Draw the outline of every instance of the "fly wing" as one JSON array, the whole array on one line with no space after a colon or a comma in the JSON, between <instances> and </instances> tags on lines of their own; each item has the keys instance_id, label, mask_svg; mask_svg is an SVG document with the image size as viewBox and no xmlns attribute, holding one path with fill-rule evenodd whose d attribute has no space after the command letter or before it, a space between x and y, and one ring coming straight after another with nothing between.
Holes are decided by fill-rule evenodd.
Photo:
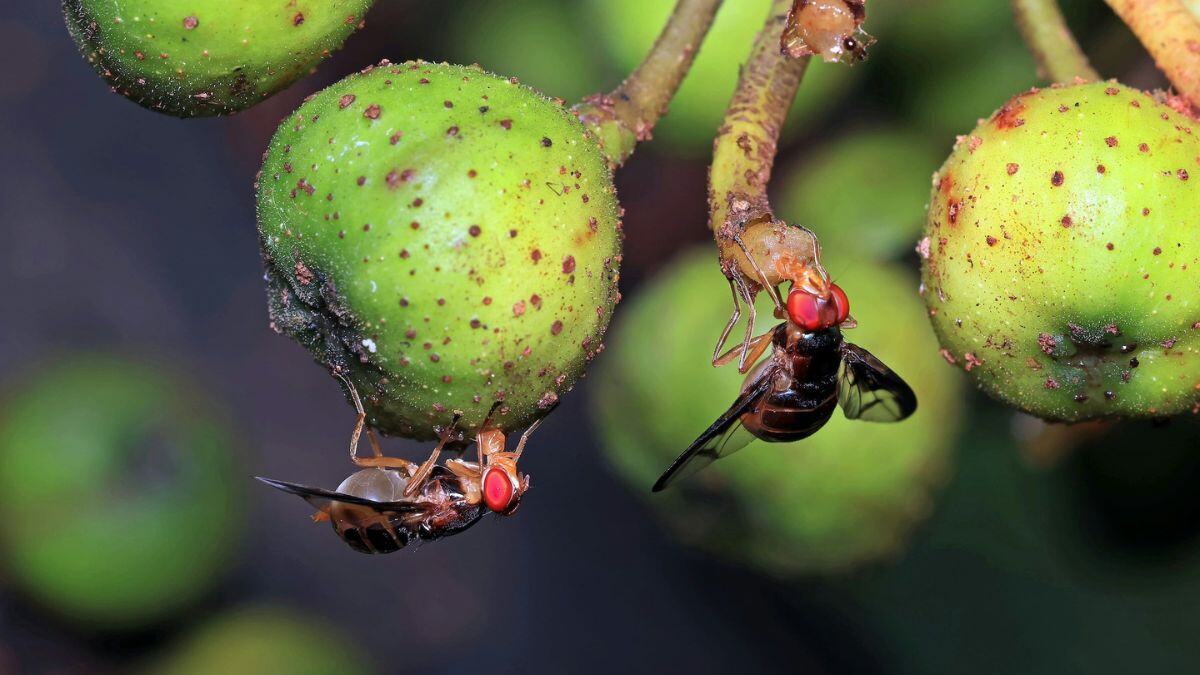
<instances>
[{"instance_id":1,"label":"fly wing","mask_svg":"<svg viewBox=\"0 0 1200 675\"><path fill-rule=\"evenodd\" d=\"M917 400L913 391L898 375L865 349L849 343L843 343L841 348L842 362L838 385L838 399L846 418L877 422L895 422L905 419L916 410Z\"/></svg>"},{"instance_id":2,"label":"fly wing","mask_svg":"<svg viewBox=\"0 0 1200 675\"><path fill-rule=\"evenodd\" d=\"M722 457L732 454L749 443L754 437L742 424L740 419L743 414L753 408L770 387L772 370L767 368L739 397L732 406L679 455L653 486L652 491L659 492L678 479L696 472Z\"/></svg>"},{"instance_id":3,"label":"fly wing","mask_svg":"<svg viewBox=\"0 0 1200 675\"><path fill-rule=\"evenodd\" d=\"M327 512L333 502L366 507L382 513L387 512L403 514L420 513L426 509L415 501L378 502L338 492L261 477L255 477L260 481L282 491L299 496L319 511Z\"/></svg>"}]
</instances>

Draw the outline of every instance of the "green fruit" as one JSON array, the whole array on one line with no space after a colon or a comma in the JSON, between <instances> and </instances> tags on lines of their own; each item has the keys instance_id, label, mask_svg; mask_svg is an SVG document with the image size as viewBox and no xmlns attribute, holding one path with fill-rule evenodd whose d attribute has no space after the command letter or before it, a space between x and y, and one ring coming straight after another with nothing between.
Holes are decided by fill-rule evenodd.
<instances>
[{"instance_id":1,"label":"green fruit","mask_svg":"<svg viewBox=\"0 0 1200 675\"><path fill-rule=\"evenodd\" d=\"M670 106L670 111L654 129L655 138L679 151L700 156L711 152L712 142L736 87L739 65L747 59L753 39L766 20L770 4L769 0L739 0L723 4L689 74ZM675 5L675 0L589 0L588 5L594 25L620 71L629 72L640 63L656 40ZM808 68L791 113L792 123L811 117L834 102L863 69L851 69L838 64L828 65L814 61Z\"/></svg>"},{"instance_id":2,"label":"green fruit","mask_svg":"<svg viewBox=\"0 0 1200 675\"><path fill-rule=\"evenodd\" d=\"M1200 601L1200 550L1196 545L1196 476L1200 468L1200 428L1192 420L1176 420L1162 429L1148 422L1122 423L1116 432L1089 442L1054 471L1033 471L1023 465L1011 436L1012 415L992 414L973 418L969 446L964 446L957 475L940 499L937 513L915 538L910 552L897 565L849 580L851 618L880 640L872 649L894 674L965 673L984 675L1019 673L1173 673L1190 671L1200 659L1200 643L1191 638L1200 628L1195 608Z\"/></svg>"},{"instance_id":3,"label":"green fruit","mask_svg":"<svg viewBox=\"0 0 1200 675\"><path fill-rule=\"evenodd\" d=\"M264 673L286 673L290 675L355 675L373 672L364 656L365 650L352 644L336 629L312 618L291 613L284 610L264 607L240 610L217 618L185 638L167 654L143 670L154 675L205 675L218 672L227 675L258 675Z\"/></svg>"},{"instance_id":4,"label":"green fruit","mask_svg":"<svg viewBox=\"0 0 1200 675\"><path fill-rule=\"evenodd\" d=\"M450 35L445 43L452 60L467 63L478 63L492 71L518 74L521 82L554 96L573 101L595 92L604 79L602 69L591 51L583 48L590 36L577 5L556 0L507 0L503 2L488 0L469 0L461 3L449 25Z\"/></svg>"},{"instance_id":5,"label":"green fruit","mask_svg":"<svg viewBox=\"0 0 1200 675\"><path fill-rule=\"evenodd\" d=\"M921 244L925 301L947 360L965 368L982 389L1005 403L1046 419L1072 421L1109 416L1166 416L1192 409L1200 396L1200 359L1197 348L1200 231L1195 226L1196 190L1200 141L1193 133L1194 122L1142 92L1109 82L1033 91L1014 98L960 142L936 176L925 237Z\"/></svg>"},{"instance_id":6,"label":"green fruit","mask_svg":"<svg viewBox=\"0 0 1200 675\"><path fill-rule=\"evenodd\" d=\"M870 349L915 387L921 405L913 417L897 425L849 421L838 413L815 436L790 445L757 442L661 493L650 495L649 488L673 458L734 402L743 378L733 367L710 367L712 343L728 316L727 285L711 249L701 249L674 262L626 308L596 382L597 427L608 458L634 491L644 495L656 512L683 541L739 563L779 576L832 573L895 555L931 509L932 491L946 474L961 407L961 392L934 352L934 340L921 318L922 308L910 289L916 283L890 266L856 265L839 278L861 327L847 332L847 339ZM761 305L759 330L773 327L766 305Z\"/></svg>"},{"instance_id":7,"label":"green fruit","mask_svg":"<svg viewBox=\"0 0 1200 675\"><path fill-rule=\"evenodd\" d=\"M992 111L996 101L1000 100L1014 92L1028 89L1038 82L1035 63L1027 47L1015 37L1010 42L981 41L973 50L970 58L941 61L942 65L907 87L906 105L908 116L923 128L942 137L949 133L956 133L977 123L979 119Z\"/></svg>"},{"instance_id":8,"label":"green fruit","mask_svg":"<svg viewBox=\"0 0 1200 675\"><path fill-rule=\"evenodd\" d=\"M236 476L230 431L212 411L212 405L186 380L165 375L147 364L99 357L82 357L37 372L34 379L7 398L0 423L0 535L5 571L21 590L56 613L78 623L113 630L142 627L165 618L201 597L217 580L239 530L240 476Z\"/></svg>"},{"instance_id":9,"label":"green fruit","mask_svg":"<svg viewBox=\"0 0 1200 675\"><path fill-rule=\"evenodd\" d=\"M819 233L824 252L839 251L848 256L866 256L882 259L893 257L900 250L910 251L921 230L930 174L937 167L937 149L920 136L900 130L883 129L846 136L825 144L800 163L798 171L779 182L779 213L786 221L801 223ZM869 186L871 197L865 200L861 191Z\"/></svg>"},{"instance_id":10,"label":"green fruit","mask_svg":"<svg viewBox=\"0 0 1200 675\"><path fill-rule=\"evenodd\" d=\"M167 0L63 0L69 30L86 58L117 92L147 108L182 117L222 115L243 110L280 91L308 73L356 29L374 0L292 0L286 3L275 0L189 0L188 4Z\"/></svg>"},{"instance_id":11,"label":"green fruit","mask_svg":"<svg viewBox=\"0 0 1200 675\"><path fill-rule=\"evenodd\" d=\"M450 425L461 410L460 430L477 429L497 401L504 401L493 421L510 432L543 415L580 377L587 361L602 348L601 339L618 298L619 216L610 170L592 138L567 109L528 88L476 68L418 63L384 65L345 79L315 96L282 124L269 149L258 185L258 211L274 326L300 342L329 367L347 371L366 399L371 423L384 432L419 439L434 439L436 425Z\"/></svg>"}]
</instances>

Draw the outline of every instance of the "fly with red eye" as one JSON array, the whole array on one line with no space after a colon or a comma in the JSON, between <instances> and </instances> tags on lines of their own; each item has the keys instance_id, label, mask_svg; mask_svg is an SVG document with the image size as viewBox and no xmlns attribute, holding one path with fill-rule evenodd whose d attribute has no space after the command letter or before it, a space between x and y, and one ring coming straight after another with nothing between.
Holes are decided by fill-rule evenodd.
<instances>
[{"instance_id":1,"label":"fly with red eye","mask_svg":"<svg viewBox=\"0 0 1200 675\"><path fill-rule=\"evenodd\" d=\"M777 301L777 314L788 319L766 333L731 350L717 360L717 366L741 357L746 366L741 372L750 371L734 404L677 457L652 488L657 492L679 479L739 450L755 438L769 442L792 442L808 437L824 427L839 404L847 418L879 422L901 421L916 411L917 402L914 392L901 378L869 352L844 340L841 329L852 326L847 295L837 284L829 283L822 293L794 286L788 294L786 305ZM759 360L770 348L770 355Z\"/></svg>"},{"instance_id":2,"label":"fly with red eye","mask_svg":"<svg viewBox=\"0 0 1200 675\"><path fill-rule=\"evenodd\" d=\"M385 456L372 429L365 426L366 415L356 389L343 377L359 416L350 440L350 459L362 469L349 477L334 491L259 477L262 482L302 498L317 509L313 521L329 521L340 538L352 548L363 553L391 553L414 541L430 541L467 530L489 511L503 516L514 514L530 484L528 476L519 472L516 465L539 421L526 428L514 452L505 451L506 434L488 423L500 404L495 405L475 437L479 461L450 460L436 464L441 451L463 451L467 447L462 434L452 428L440 430L441 441L422 466L401 458ZM358 456L357 447L365 427L373 457Z\"/></svg>"}]
</instances>

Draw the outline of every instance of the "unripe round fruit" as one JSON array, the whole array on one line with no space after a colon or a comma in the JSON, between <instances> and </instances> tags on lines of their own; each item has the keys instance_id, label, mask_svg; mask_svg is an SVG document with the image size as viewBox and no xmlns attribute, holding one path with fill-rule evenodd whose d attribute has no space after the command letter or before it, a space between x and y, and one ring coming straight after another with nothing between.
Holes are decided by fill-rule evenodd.
<instances>
[{"instance_id":1,"label":"unripe round fruit","mask_svg":"<svg viewBox=\"0 0 1200 675\"><path fill-rule=\"evenodd\" d=\"M852 257L892 258L902 251L911 255L912 241L920 235L928 186L928 174L937 164L939 156L938 146L930 144L925 137L899 130L886 129L852 134L821 145L798 165L798 171L778 183L779 215L788 222L801 223L819 233L823 252L837 251ZM862 191L870 187L871 197L864 200Z\"/></svg>"},{"instance_id":2,"label":"unripe round fruit","mask_svg":"<svg viewBox=\"0 0 1200 675\"><path fill-rule=\"evenodd\" d=\"M191 0L188 4L167 0L64 0L63 6L70 32L86 58L117 92L147 108L182 117L222 115L243 110L290 85L335 50L358 27L374 0L339 0L279 2L272 0Z\"/></svg>"},{"instance_id":3,"label":"unripe round fruit","mask_svg":"<svg viewBox=\"0 0 1200 675\"><path fill-rule=\"evenodd\" d=\"M142 628L169 617L196 600L217 582L239 529L240 476L236 475L230 432L186 380L166 376L145 364L101 357L78 357L58 366L38 370L35 379L6 398L0 423L0 538L5 575L26 594L61 617L89 627L110 630Z\"/></svg>"},{"instance_id":4,"label":"unripe round fruit","mask_svg":"<svg viewBox=\"0 0 1200 675\"><path fill-rule=\"evenodd\" d=\"M287 673L291 675L354 675L373 672L362 655L378 650L364 649L370 645L354 645L335 627L316 620L311 614L299 615L269 606L237 610L211 620L186 637L168 653L157 659L142 672L155 675L205 675L218 672L235 675L257 673Z\"/></svg>"},{"instance_id":5,"label":"unripe round fruit","mask_svg":"<svg viewBox=\"0 0 1200 675\"><path fill-rule=\"evenodd\" d=\"M650 494L650 487L669 462L734 402L744 377L733 367L710 367L712 341L728 318L727 285L711 248L704 247L673 262L625 308L594 387L597 431L609 460L635 493L642 495L681 540L727 559L782 577L842 571L893 556L903 548L911 531L931 512L932 493L945 476L962 409L961 388L936 356L934 337L924 324L921 305L911 291L915 281L888 265L853 265L837 281L845 290L861 327L846 331L846 339L866 347L905 378L920 398L920 406L912 418L893 425L848 420L836 412L826 426L810 438L787 445L757 441L660 493ZM766 303L759 305L760 330L772 328Z\"/></svg>"},{"instance_id":6,"label":"unripe round fruit","mask_svg":"<svg viewBox=\"0 0 1200 675\"><path fill-rule=\"evenodd\" d=\"M1200 178L1200 148L1195 122L1144 93L1112 83L1093 83L1034 91L1016 97L961 141L935 177L925 237L920 244L925 299L946 360L964 368L982 389L1010 405L1046 419L1072 421L1108 416L1166 416L1190 410L1200 397L1200 304L1195 290L1200 286L1200 230L1196 226L1196 185Z\"/></svg>"},{"instance_id":7,"label":"unripe round fruit","mask_svg":"<svg viewBox=\"0 0 1200 675\"><path fill-rule=\"evenodd\" d=\"M418 63L383 65L345 79L318 94L282 123L268 151L259 183L258 210L274 326L310 349L325 365L347 371L366 400L371 423L383 432L418 439L434 439L436 425L451 425L460 410L459 429L477 429L497 401L503 402L492 421L507 430L519 429L547 411L579 378L587 361L602 348L601 339L616 303L620 245L618 208L610 170L593 139L567 109L530 89L476 68Z\"/></svg>"}]
</instances>

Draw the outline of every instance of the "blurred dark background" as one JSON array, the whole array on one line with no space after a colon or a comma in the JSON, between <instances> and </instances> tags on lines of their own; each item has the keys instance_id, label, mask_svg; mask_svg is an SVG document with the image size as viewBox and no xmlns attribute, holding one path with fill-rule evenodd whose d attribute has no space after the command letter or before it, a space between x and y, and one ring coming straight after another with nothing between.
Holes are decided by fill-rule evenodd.
<instances>
[{"instance_id":1,"label":"blurred dark background","mask_svg":"<svg viewBox=\"0 0 1200 675\"><path fill-rule=\"evenodd\" d=\"M333 486L347 473L344 447L353 419L337 387L300 347L268 330L251 186L270 133L304 96L380 58L473 61L567 99L613 87L657 31L670 1L386 0L368 14L368 24L310 78L233 118L183 121L148 112L111 93L77 54L55 2L9 2L0 7L0 37L8 62L0 93L0 406L62 363L86 353L150 364L209 402L230 432L237 464L226 487L245 501L235 515L240 526L217 580L169 616L129 629L74 618L0 572L0 672L107 673L146 667L222 616L255 606L287 614L380 672L730 672L881 673L914 672L1183 672L1200 667L1200 563L1196 543L1200 462L1192 426L1103 430L1083 439L1046 430L978 397L970 398L947 485L937 491L928 520L892 558L835 574L781 580L678 544L645 504L644 487L623 482L603 458L587 378L546 422L522 463L535 487L517 517L489 520L461 536L386 557L359 556L311 521L300 503L252 482L252 474ZM929 176L955 140L1012 94L1039 82L1001 0L876 2L880 21L871 60L848 74L814 75L814 94L804 87L778 168L778 202L823 236L846 212L809 212L790 186L835 161L815 191L833 203L883 200L876 210L895 215L898 245L868 254L916 269L909 247L921 224ZM724 36L705 50L721 51L659 133L618 176L626 233L622 291L630 299L675 253L710 240L705 223L705 178L710 137L748 42ZM1164 84L1129 33L1097 2L1065 2L1073 26L1101 72L1145 88ZM839 151L834 143L884 131L922 160L900 161L895 178L917 188L853 192L837 178L873 161ZM757 0L726 0L741 26L724 35L753 35L767 5ZM48 477L74 468L55 461L56 436L25 439ZM1128 453L1150 435L1162 442L1154 458ZM418 456L424 449L393 438L387 443Z\"/></svg>"}]
</instances>

